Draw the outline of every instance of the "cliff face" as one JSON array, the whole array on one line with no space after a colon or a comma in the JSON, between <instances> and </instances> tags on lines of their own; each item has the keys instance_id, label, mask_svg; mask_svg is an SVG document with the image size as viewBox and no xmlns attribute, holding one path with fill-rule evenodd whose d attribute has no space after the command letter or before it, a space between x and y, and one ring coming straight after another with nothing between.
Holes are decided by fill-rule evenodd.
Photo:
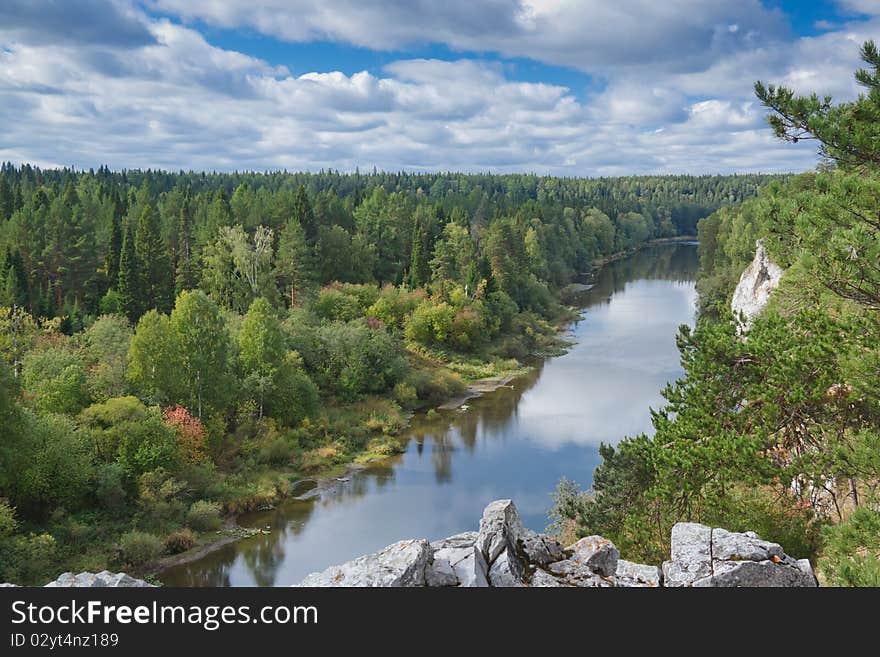
<instances>
[{"instance_id":1,"label":"cliff face","mask_svg":"<svg viewBox=\"0 0 880 657\"><path fill-rule=\"evenodd\" d=\"M487 506L480 521L479 531L470 531L431 543L424 539L400 541L378 552L307 576L299 587L420 587L425 586L496 587L814 587L818 584L808 561L795 559L785 554L780 545L761 540L754 532L735 533L694 523L678 523L671 532L671 559L660 567L624 561L612 542L600 536L585 537L565 548L552 538L524 528L512 500L498 500Z\"/></svg>"},{"instance_id":2,"label":"cliff face","mask_svg":"<svg viewBox=\"0 0 880 657\"><path fill-rule=\"evenodd\" d=\"M773 290L777 288L784 271L781 267L773 263L766 251L762 240L757 240L756 245L756 253L752 262L742 274L733 295L731 309L736 317L742 315L743 319L740 324L741 331L747 331L756 317L766 305Z\"/></svg>"}]
</instances>

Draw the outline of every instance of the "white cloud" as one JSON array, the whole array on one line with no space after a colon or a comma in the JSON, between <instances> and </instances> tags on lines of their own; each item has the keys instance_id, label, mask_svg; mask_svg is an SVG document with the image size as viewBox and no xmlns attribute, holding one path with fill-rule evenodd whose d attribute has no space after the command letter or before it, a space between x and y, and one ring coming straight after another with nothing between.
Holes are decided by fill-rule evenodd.
<instances>
[{"instance_id":1,"label":"white cloud","mask_svg":"<svg viewBox=\"0 0 880 657\"><path fill-rule=\"evenodd\" d=\"M231 27L248 27L298 40L326 36L377 47L429 38L471 50L495 50L573 64L607 81L601 93L582 101L566 86L510 80L502 64L468 57L457 60L401 59L376 72L315 71L295 74L254 57L212 45L196 29L149 17L116 0L96 0L87 6L106 13L133 36L118 40L96 39L74 25L66 38L49 39L32 31L30 14L0 24L0 119L4 126L0 158L58 165L213 169L322 168L446 169L547 172L569 175L802 170L816 163L812 149L775 142L750 88L756 78L848 98L857 92L851 75L858 63L858 45L880 26L880 21L853 23L814 38L791 39L778 29L773 38L759 39L779 18L755 2L705 3L694 0L594 2L551 0L431 3L401 2L401 17L391 21L375 2L337 3L335 13L315 2L186 2L156 0L165 10ZM641 19L624 24L627 13L639 9Z\"/></svg>"}]
</instances>

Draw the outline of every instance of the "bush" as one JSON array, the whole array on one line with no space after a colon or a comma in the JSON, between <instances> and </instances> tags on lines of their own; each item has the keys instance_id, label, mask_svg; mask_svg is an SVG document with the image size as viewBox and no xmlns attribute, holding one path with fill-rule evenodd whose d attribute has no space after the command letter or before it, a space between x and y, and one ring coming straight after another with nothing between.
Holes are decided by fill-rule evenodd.
<instances>
[{"instance_id":1,"label":"bush","mask_svg":"<svg viewBox=\"0 0 880 657\"><path fill-rule=\"evenodd\" d=\"M187 551L196 545L196 535L191 529L184 527L168 535L164 541L164 551L168 554L178 554Z\"/></svg>"},{"instance_id":2,"label":"bush","mask_svg":"<svg viewBox=\"0 0 880 657\"><path fill-rule=\"evenodd\" d=\"M440 345L446 342L452 333L455 311L450 305L443 301L438 304L427 302L422 304L411 314L406 323L405 330L406 338L410 341L427 346Z\"/></svg>"},{"instance_id":3,"label":"bush","mask_svg":"<svg viewBox=\"0 0 880 657\"><path fill-rule=\"evenodd\" d=\"M845 521L837 525L824 527L822 532L825 543L824 553L819 562L819 570L829 583L836 586L865 586L876 587L880 586L880 513L863 506L859 508Z\"/></svg>"},{"instance_id":4,"label":"bush","mask_svg":"<svg viewBox=\"0 0 880 657\"><path fill-rule=\"evenodd\" d=\"M149 533L135 530L126 533L121 536L119 544L120 551L120 555L124 563L139 566L152 562L163 552L163 542L157 537Z\"/></svg>"},{"instance_id":5,"label":"bush","mask_svg":"<svg viewBox=\"0 0 880 657\"><path fill-rule=\"evenodd\" d=\"M317 329L320 346L317 362L311 364L319 384L322 388L350 400L362 394L380 394L390 389L405 375L407 363L403 355L404 349L400 340L385 330L369 328L364 320L347 323L332 323Z\"/></svg>"},{"instance_id":6,"label":"bush","mask_svg":"<svg viewBox=\"0 0 880 657\"><path fill-rule=\"evenodd\" d=\"M221 508L219 504L205 500L200 500L193 503L187 513L186 520L186 524L197 531L214 531L219 529L222 523L220 515L221 513Z\"/></svg>"},{"instance_id":7,"label":"bush","mask_svg":"<svg viewBox=\"0 0 880 657\"><path fill-rule=\"evenodd\" d=\"M319 317L332 321L349 321L358 318L363 314L358 298L333 287L328 287L321 290L312 305L312 309Z\"/></svg>"},{"instance_id":8,"label":"bush","mask_svg":"<svg viewBox=\"0 0 880 657\"><path fill-rule=\"evenodd\" d=\"M88 404L89 398L86 369L78 356L58 347L50 347L29 353L23 360L22 388L31 395L35 407L41 411L68 414L76 413Z\"/></svg>"}]
</instances>

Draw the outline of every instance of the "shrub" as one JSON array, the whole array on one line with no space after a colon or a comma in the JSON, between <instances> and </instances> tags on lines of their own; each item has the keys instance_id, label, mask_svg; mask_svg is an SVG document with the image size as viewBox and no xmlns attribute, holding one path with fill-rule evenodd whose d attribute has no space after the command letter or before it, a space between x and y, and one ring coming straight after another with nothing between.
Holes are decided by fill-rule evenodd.
<instances>
[{"instance_id":1,"label":"shrub","mask_svg":"<svg viewBox=\"0 0 880 657\"><path fill-rule=\"evenodd\" d=\"M22 388L31 395L35 407L42 411L49 412L71 414L79 411L88 404L89 398L86 369L78 356L59 347L50 347L29 353L23 360Z\"/></svg>"},{"instance_id":2,"label":"shrub","mask_svg":"<svg viewBox=\"0 0 880 657\"><path fill-rule=\"evenodd\" d=\"M152 562L162 553L163 547L163 542L157 537L152 534L146 532L134 530L126 533L121 536L119 544L121 558L125 563L137 566L146 564Z\"/></svg>"},{"instance_id":3,"label":"shrub","mask_svg":"<svg viewBox=\"0 0 880 657\"><path fill-rule=\"evenodd\" d=\"M200 500L193 503L187 513L186 520L186 524L190 527L198 531L214 531L220 528L222 522L220 517L221 511L220 505L214 502L204 500Z\"/></svg>"},{"instance_id":4,"label":"shrub","mask_svg":"<svg viewBox=\"0 0 880 657\"><path fill-rule=\"evenodd\" d=\"M163 418L166 424L175 429L180 449L185 460L190 463L200 462L206 456L206 432L199 418L192 416L187 409L179 405L166 407L163 412Z\"/></svg>"},{"instance_id":5,"label":"shrub","mask_svg":"<svg viewBox=\"0 0 880 657\"><path fill-rule=\"evenodd\" d=\"M185 487L184 483L175 478L163 468L160 467L141 475L138 481L139 495L139 504L146 516L155 521L176 521L183 515L184 505L180 498Z\"/></svg>"},{"instance_id":6,"label":"shrub","mask_svg":"<svg viewBox=\"0 0 880 657\"><path fill-rule=\"evenodd\" d=\"M437 304L427 302L419 305L406 321L405 332L406 337L409 341L428 346L444 344L452 332L455 310L444 301Z\"/></svg>"},{"instance_id":7,"label":"shrub","mask_svg":"<svg viewBox=\"0 0 880 657\"><path fill-rule=\"evenodd\" d=\"M362 321L347 323L331 323L318 329L320 348L317 362L313 364L315 375L321 387L350 400L362 394L382 393L392 388L406 372L407 364L403 356L404 349L400 340L385 330L371 329Z\"/></svg>"},{"instance_id":8,"label":"shrub","mask_svg":"<svg viewBox=\"0 0 880 657\"><path fill-rule=\"evenodd\" d=\"M362 309L357 298L333 287L327 287L320 291L312 306L313 310L319 317L332 321L349 321L362 316Z\"/></svg>"},{"instance_id":9,"label":"shrub","mask_svg":"<svg viewBox=\"0 0 880 657\"><path fill-rule=\"evenodd\" d=\"M196 545L196 535L191 529L184 527L168 535L164 541L164 551L168 554L178 554L187 551Z\"/></svg>"},{"instance_id":10,"label":"shrub","mask_svg":"<svg viewBox=\"0 0 880 657\"><path fill-rule=\"evenodd\" d=\"M880 586L880 513L863 506L858 508L847 520L837 525L824 527L822 532L825 543L824 553L819 562L819 570L829 583L836 586Z\"/></svg>"}]
</instances>

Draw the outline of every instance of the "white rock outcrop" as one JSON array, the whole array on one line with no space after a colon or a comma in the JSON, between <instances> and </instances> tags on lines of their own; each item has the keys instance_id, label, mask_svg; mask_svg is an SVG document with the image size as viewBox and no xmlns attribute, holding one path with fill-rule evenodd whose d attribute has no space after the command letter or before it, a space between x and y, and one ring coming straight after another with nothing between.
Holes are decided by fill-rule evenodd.
<instances>
[{"instance_id":1,"label":"white rock outcrop","mask_svg":"<svg viewBox=\"0 0 880 657\"><path fill-rule=\"evenodd\" d=\"M817 587L817 581L808 560L797 560L785 554L780 545L762 540L755 532L736 533L695 523L679 523L672 528L671 559L663 564L664 587Z\"/></svg>"},{"instance_id":2,"label":"white rock outcrop","mask_svg":"<svg viewBox=\"0 0 880 657\"><path fill-rule=\"evenodd\" d=\"M83 572L76 574L69 572L63 573L55 580L45 585L47 587L128 587L143 588L155 586L143 580L132 577L125 573L113 573L105 570L97 573Z\"/></svg>"},{"instance_id":3,"label":"white rock outcrop","mask_svg":"<svg viewBox=\"0 0 880 657\"><path fill-rule=\"evenodd\" d=\"M736 586L815 587L817 583L808 561L789 558L778 544L764 541L754 532L736 533L695 523L678 523L672 529L671 558L662 568L622 560L616 545L601 536L588 536L565 548L553 538L524 528L512 500L497 500L484 509L479 530L461 533L438 541L400 541L378 552L308 576L299 586L419 586L442 587L577 587L581 588L632 587L732 587Z\"/></svg>"},{"instance_id":4,"label":"white rock outcrop","mask_svg":"<svg viewBox=\"0 0 880 657\"><path fill-rule=\"evenodd\" d=\"M736 318L742 317L739 329L744 332L750 328L754 320L766 305L771 294L778 286L784 270L772 261L767 253L762 240L757 240L755 256L752 262L743 272L733 294L731 308Z\"/></svg>"}]
</instances>

